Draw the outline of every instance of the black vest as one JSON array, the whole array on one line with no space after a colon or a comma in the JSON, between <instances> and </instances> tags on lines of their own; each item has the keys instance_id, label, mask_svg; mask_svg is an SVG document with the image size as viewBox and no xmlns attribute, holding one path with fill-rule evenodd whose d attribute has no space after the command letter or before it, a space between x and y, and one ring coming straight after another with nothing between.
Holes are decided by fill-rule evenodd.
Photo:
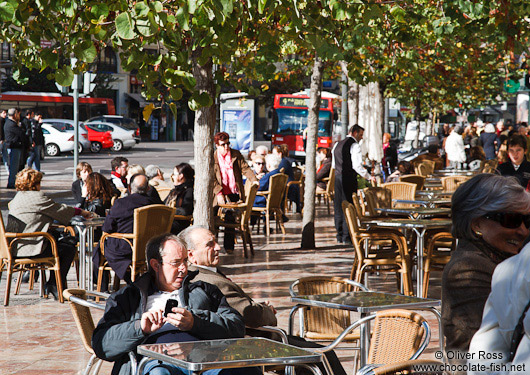
<instances>
[{"instance_id":1,"label":"black vest","mask_svg":"<svg viewBox=\"0 0 530 375\"><path fill-rule=\"evenodd\" d=\"M353 168L351 158L351 147L356 141L354 138L349 136L343 140L338 143L334 151L333 157L335 161L335 170L336 174L342 176L342 180L345 181L356 178L356 173Z\"/></svg>"}]
</instances>

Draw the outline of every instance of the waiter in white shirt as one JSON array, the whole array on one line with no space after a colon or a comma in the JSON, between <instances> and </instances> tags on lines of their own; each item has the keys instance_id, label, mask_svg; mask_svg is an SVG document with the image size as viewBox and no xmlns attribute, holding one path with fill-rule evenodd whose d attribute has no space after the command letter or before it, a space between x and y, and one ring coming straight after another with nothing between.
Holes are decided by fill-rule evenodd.
<instances>
[{"instance_id":1,"label":"waiter in white shirt","mask_svg":"<svg viewBox=\"0 0 530 375\"><path fill-rule=\"evenodd\" d=\"M363 139L364 128L356 124L349 129L349 133L347 137L335 145L332 151L333 158L332 161L332 166L335 170L335 186L334 209L334 219L337 232L337 242L351 244L351 240L342 208L342 202L345 200L352 203L352 194L357 192L357 174L375 184L375 178L363 167L361 150L359 142Z\"/></svg>"}]
</instances>

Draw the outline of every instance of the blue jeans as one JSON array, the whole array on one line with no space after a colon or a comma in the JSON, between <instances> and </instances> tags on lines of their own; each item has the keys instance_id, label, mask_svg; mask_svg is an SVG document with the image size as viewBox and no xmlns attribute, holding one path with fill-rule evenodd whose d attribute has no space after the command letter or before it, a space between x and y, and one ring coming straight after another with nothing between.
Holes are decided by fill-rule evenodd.
<instances>
[{"instance_id":1,"label":"blue jeans","mask_svg":"<svg viewBox=\"0 0 530 375\"><path fill-rule=\"evenodd\" d=\"M8 184L8 188L14 188L14 187L16 176L19 170L20 156L21 158L22 150L20 149L7 149L8 154L9 172Z\"/></svg>"},{"instance_id":2,"label":"blue jeans","mask_svg":"<svg viewBox=\"0 0 530 375\"><path fill-rule=\"evenodd\" d=\"M192 371L169 364L163 362L161 363L157 360L152 360L147 363L144 369L143 375L192 375ZM246 368L218 369L207 370L201 374L208 375L253 375L262 374L261 370L256 367L250 367Z\"/></svg>"},{"instance_id":3,"label":"blue jeans","mask_svg":"<svg viewBox=\"0 0 530 375\"><path fill-rule=\"evenodd\" d=\"M31 168L33 163L34 167L35 166L34 170L40 171L40 156L43 145L35 145L32 150L29 151L29 155L26 163L29 168Z\"/></svg>"}]
</instances>

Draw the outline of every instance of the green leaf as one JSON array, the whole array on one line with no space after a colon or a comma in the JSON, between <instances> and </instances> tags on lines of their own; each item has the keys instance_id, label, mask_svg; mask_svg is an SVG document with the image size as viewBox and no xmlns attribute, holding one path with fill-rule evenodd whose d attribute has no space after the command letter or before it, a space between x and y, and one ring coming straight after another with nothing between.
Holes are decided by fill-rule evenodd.
<instances>
[{"instance_id":1,"label":"green leaf","mask_svg":"<svg viewBox=\"0 0 530 375\"><path fill-rule=\"evenodd\" d=\"M169 103L169 107L171 111L172 112L174 117L177 118L177 107L175 103Z\"/></svg>"},{"instance_id":2,"label":"green leaf","mask_svg":"<svg viewBox=\"0 0 530 375\"><path fill-rule=\"evenodd\" d=\"M15 7L11 4L5 1L0 3L0 20L4 22L7 22L12 20L14 16L15 12Z\"/></svg>"},{"instance_id":3,"label":"green leaf","mask_svg":"<svg viewBox=\"0 0 530 375\"><path fill-rule=\"evenodd\" d=\"M157 13L159 13L163 11L163 6L161 2L160 1L157 1L149 3L150 8L154 10Z\"/></svg>"},{"instance_id":4,"label":"green leaf","mask_svg":"<svg viewBox=\"0 0 530 375\"><path fill-rule=\"evenodd\" d=\"M62 86L71 86L72 83L74 78L74 74L71 67L69 65L65 65L60 69L55 72L55 79L58 84Z\"/></svg>"},{"instance_id":5,"label":"green leaf","mask_svg":"<svg viewBox=\"0 0 530 375\"><path fill-rule=\"evenodd\" d=\"M350 19L351 15L348 11L348 6L345 2L338 0L331 0L330 5L334 19L339 21L343 21L347 19Z\"/></svg>"},{"instance_id":6,"label":"green leaf","mask_svg":"<svg viewBox=\"0 0 530 375\"><path fill-rule=\"evenodd\" d=\"M135 9L134 7L137 16L140 17L146 17L149 12L149 6L144 2L138 2L137 4L136 2Z\"/></svg>"},{"instance_id":7,"label":"green leaf","mask_svg":"<svg viewBox=\"0 0 530 375\"><path fill-rule=\"evenodd\" d=\"M187 6L183 6L178 9L176 14L176 18L181 28L186 31L189 31L189 17L188 8Z\"/></svg>"},{"instance_id":8,"label":"green leaf","mask_svg":"<svg viewBox=\"0 0 530 375\"><path fill-rule=\"evenodd\" d=\"M183 92L182 89L178 88L171 88L170 91L170 95L171 99L175 101L179 101L182 97L183 96Z\"/></svg>"},{"instance_id":9,"label":"green leaf","mask_svg":"<svg viewBox=\"0 0 530 375\"><path fill-rule=\"evenodd\" d=\"M198 111L201 107L199 103L192 98L188 101L188 104L189 108L193 111Z\"/></svg>"},{"instance_id":10,"label":"green leaf","mask_svg":"<svg viewBox=\"0 0 530 375\"><path fill-rule=\"evenodd\" d=\"M23 85L28 83L29 79L29 77L24 76L23 77L21 72L18 68L14 68L13 74L12 76L15 81Z\"/></svg>"},{"instance_id":11,"label":"green leaf","mask_svg":"<svg viewBox=\"0 0 530 375\"><path fill-rule=\"evenodd\" d=\"M200 94L199 95L197 99L197 100L200 105L204 107L208 107L212 105L213 104L213 100L209 94L205 92L204 92Z\"/></svg>"},{"instance_id":12,"label":"green leaf","mask_svg":"<svg viewBox=\"0 0 530 375\"><path fill-rule=\"evenodd\" d=\"M258 0L258 12L262 15L265 9L267 4L267 0Z\"/></svg>"},{"instance_id":13,"label":"green leaf","mask_svg":"<svg viewBox=\"0 0 530 375\"><path fill-rule=\"evenodd\" d=\"M227 16L233 12L233 0L221 0L221 1L223 8L223 13Z\"/></svg>"},{"instance_id":14,"label":"green leaf","mask_svg":"<svg viewBox=\"0 0 530 375\"><path fill-rule=\"evenodd\" d=\"M188 10L189 14L194 14L197 8L199 0L188 0L187 3Z\"/></svg>"},{"instance_id":15,"label":"green leaf","mask_svg":"<svg viewBox=\"0 0 530 375\"><path fill-rule=\"evenodd\" d=\"M115 23L117 32L120 37L127 40L133 40L136 36L134 29L133 19L132 21L130 14L126 12L119 14L116 18Z\"/></svg>"},{"instance_id":16,"label":"green leaf","mask_svg":"<svg viewBox=\"0 0 530 375\"><path fill-rule=\"evenodd\" d=\"M103 3L96 3L98 4L94 4L91 8L91 13L98 19L102 17L105 18L108 16L109 12L109 8L108 8L107 4Z\"/></svg>"},{"instance_id":17,"label":"green leaf","mask_svg":"<svg viewBox=\"0 0 530 375\"><path fill-rule=\"evenodd\" d=\"M136 26L138 30L139 33L147 37L151 36L156 32L156 28L154 28L149 19L138 19L136 22Z\"/></svg>"},{"instance_id":18,"label":"green leaf","mask_svg":"<svg viewBox=\"0 0 530 375\"><path fill-rule=\"evenodd\" d=\"M396 5L397 6L393 6L390 10L390 12L392 16L397 22L404 23L406 22L406 12L400 6Z\"/></svg>"}]
</instances>

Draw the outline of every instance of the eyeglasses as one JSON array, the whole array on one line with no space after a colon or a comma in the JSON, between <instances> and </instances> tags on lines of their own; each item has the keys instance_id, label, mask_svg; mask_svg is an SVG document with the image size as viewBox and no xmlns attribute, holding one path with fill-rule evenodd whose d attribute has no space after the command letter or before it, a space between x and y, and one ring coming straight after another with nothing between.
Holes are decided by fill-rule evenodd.
<instances>
[{"instance_id":1,"label":"eyeglasses","mask_svg":"<svg viewBox=\"0 0 530 375\"><path fill-rule=\"evenodd\" d=\"M187 259L181 262L161 262L161 264L165 264L169 265L174 268L179 268L184 265L187 265Z\"/></svg>"},{"instance_id":2,"label":"eyeglasses","mask_svg":"<svg viewBox=\"0 0 530 375\"><path fill-rule=\"evenodd\" d=\"M230 142L229 142L222 144L218 144L219 147L228 147L230 146Z\"/></svg>"},{"instance_id":3,"label":"eyeglasses","mask_svg":"<svg viewBox=\"0 0 530 375\"><path fill-rule=\"evenodd\" d=\"M260 165L264 165L264 163L262 162L256 162L253 164Z\"/></svg>"},{"instance_id":4,"label":"eyeglasses","mask_svg":"<svg viewBox=\"0 0 530 375\"><path fill-rule=\"evenodd\" d=\"M502 213L496 212L494 213L488 213L482 217L487 219L492 220L499 223L502 227L510 229L515 229L520 227L523 222L526 228L530 228L530 215L524 215L520 213Z\"/></svg>"}]
</instances>

